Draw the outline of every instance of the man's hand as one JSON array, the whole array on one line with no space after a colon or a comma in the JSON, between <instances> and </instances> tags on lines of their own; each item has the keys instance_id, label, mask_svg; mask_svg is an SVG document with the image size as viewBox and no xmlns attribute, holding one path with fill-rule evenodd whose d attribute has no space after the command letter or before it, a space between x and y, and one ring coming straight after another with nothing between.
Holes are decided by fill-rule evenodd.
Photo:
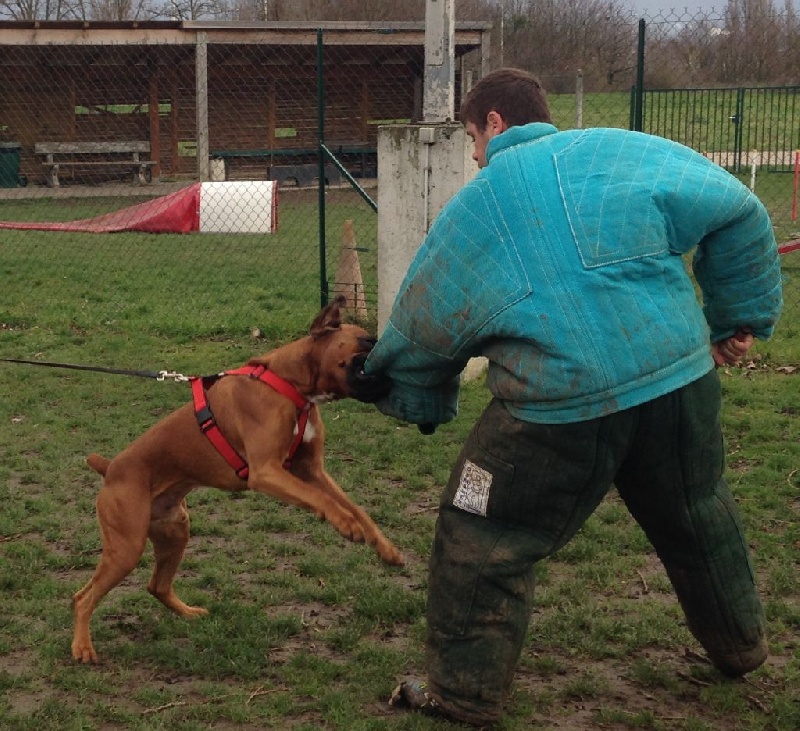
<instances>
[{"instance_id":1,"label":"man's hand","mask_svg":"<svg viewBox=\"0 0 800 731\"><path fill-rule=\"evenodd\" d=\"M746 354L754 342L754 336L748 329L740 329L733 336L715 343L711 345L712 356L717 367L728 365L737 365Z\"/></svg>"}]
</instances>

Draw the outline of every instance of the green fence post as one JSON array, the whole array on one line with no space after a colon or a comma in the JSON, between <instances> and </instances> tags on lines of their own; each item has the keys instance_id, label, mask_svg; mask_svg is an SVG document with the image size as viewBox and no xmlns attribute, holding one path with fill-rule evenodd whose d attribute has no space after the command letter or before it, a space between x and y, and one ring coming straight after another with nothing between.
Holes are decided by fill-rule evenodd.
<instances>
[{"instance_id":1,"label":"green fence post","mask_svg":"<svg viewBox=\"0 0 800 731\"><path fill-rule=\"evenodd\" d=\"M644 18L639 20L638 31L637 62L637 73L636 88L634 100L634 110L633 129L636 131L643 131L644 82L645 31L646 25Z\"/></svg>"},{"instance_id":2,"label":"green fence post","mask_svg":"<svg viewBox=\"0 0 800 731\"><path fill-rule=\"evenodd\" d=\"M737 173L741 172L741 168L744 124L744 103L745 89L740 87L737 89L736 102L736 109L735 114L732 120L735 125L734 148L734 169Z\"/></svg>"},{"instance_id":3,"label":"green fence post","mask_svg":"<svg viewBox=\"0 0 800 731\"><path fill-rule=\"evenodd\" d=\"M629 130L633 130L635 123L636 105L637 89L635 85L632 85L630 89L629 112Z\"/></svg>"}]
</instances>

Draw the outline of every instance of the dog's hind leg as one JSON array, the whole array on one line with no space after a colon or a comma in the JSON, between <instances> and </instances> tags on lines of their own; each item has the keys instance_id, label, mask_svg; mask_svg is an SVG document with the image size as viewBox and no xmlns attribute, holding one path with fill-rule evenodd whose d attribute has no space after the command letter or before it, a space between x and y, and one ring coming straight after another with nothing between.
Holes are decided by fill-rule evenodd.
<instances>
[{"instance_id":1,"label":"dog's hind leg","mask_svg":"<svg viewBox=\"0 0 800 731\"><path fill-rule=\"evenodd\" d=\"M155 558L155 566L152 577L148 585L148 591L168 608L183 617L189 617L208 614L206 609L185 604L176 594L173 585L174 579L189 539L190 527L188 511L184 501L162 512L155 502L148 535L153 545Z\"/></svg>"},{"instance_id":2,"label":"dog's hind leg","mask_svg":"<svg viewBox=\"0 0 800 731\"><path fill-rule=\"evenodd\" d=\"M73 596L74 630L72 645L72 658L85 663L98 661L91 638L90 623L92 614L105 595L125 578L137 565L146 544L149 515L149 492L136 485L132 488L122 485L111 486L107 483L97 496L97 512L102 542L102 554L96 570L88 583Z\"/></svg>"}]
</instances>

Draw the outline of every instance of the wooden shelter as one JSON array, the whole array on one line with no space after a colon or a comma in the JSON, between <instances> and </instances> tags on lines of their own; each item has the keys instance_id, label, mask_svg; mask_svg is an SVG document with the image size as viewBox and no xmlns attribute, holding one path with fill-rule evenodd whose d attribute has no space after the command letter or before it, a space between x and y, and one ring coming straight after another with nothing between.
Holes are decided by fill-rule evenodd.
<instances>
[{"instance_id":1,"label":"wooden shelter","mask_svg":"<svg viewBox=\"0 0 800 731\"><path fill-rule=\"evenodd\" d=\"M426 34L423 23L289 23L0 21L0 141L19 143L21 173L32 182L40 182L48 171L41 151L54 148L64 151L63 165L135 164L154 175L208 179L215 156L244 163L251 157L310 154L317 151L319 120L324 117L325 145L356 153L375 148L378 123L419 118ZM469 63L480 69L488 65L489 23L457 23L455 31L456 68L463 70L464 56L474 51ZM145 152L132 152L136 160L102 153L129 148ZM318 104L320 58L323 71L324 105Z\"/></svg>"}]
</instances>

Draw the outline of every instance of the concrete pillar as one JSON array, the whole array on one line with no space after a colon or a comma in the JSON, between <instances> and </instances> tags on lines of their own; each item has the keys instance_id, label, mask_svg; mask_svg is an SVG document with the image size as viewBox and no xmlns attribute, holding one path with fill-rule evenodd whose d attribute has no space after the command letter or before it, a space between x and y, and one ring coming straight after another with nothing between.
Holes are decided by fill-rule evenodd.
<instances>
[{"instance_id":1,"label":"concrete pillar","mask_svg":"<svg viewBox=\"0 0 800 731\"><path fill-rule=\"evenodd\" d=\"M478 168L472 157L473 146L462 125L455 123L394 125L381 126L378 132L378 330L382 332L408 267L438 212L463 185L474 176Z\"/></svg>"},{"instance_id":2,"label":"concrete pillar","mask_svg":"<svg viewBox=\"0 0 800 731\"><path fill-rule=\"evenodd\" d=\"M425 22L425 58L423 112L423 121L428 122L452 122L455 117L454 113L455 65L454 59L455 41L455 19L454 0L427 0Z\"/></svg>"}]
</instances>

